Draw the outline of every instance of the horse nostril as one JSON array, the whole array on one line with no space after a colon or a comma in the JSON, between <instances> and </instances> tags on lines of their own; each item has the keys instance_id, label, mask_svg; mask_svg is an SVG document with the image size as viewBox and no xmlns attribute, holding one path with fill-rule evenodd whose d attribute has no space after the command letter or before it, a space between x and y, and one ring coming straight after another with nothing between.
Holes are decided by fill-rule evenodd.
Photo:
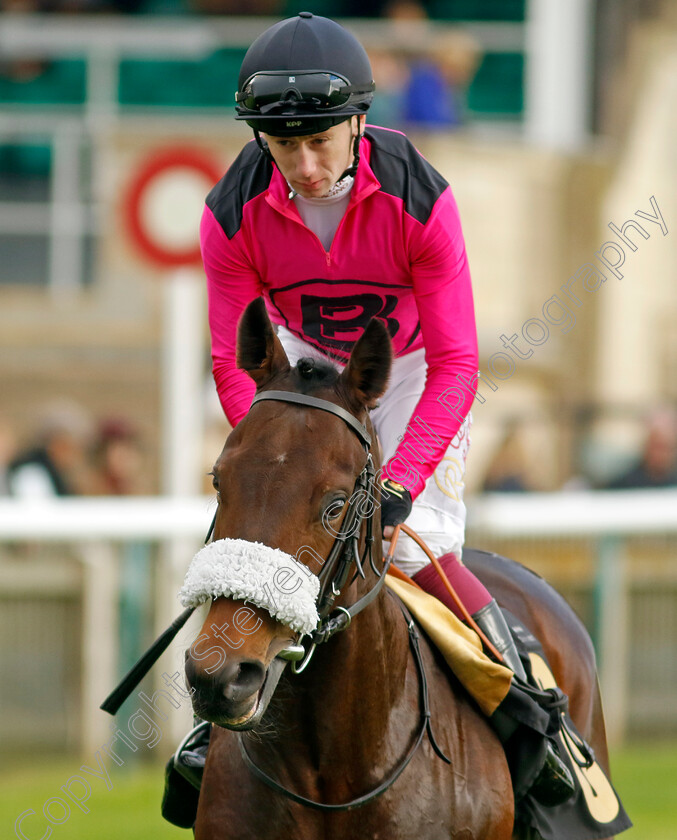
<instances>
[{"instance_id":1,"label":"horse nostril","mask_svg":"<svg viewBox=\"0 0 677 840\"><path fill-rule=\"evenodd\" d=\"M185 664L185 672L188 684L196 693L193 700L204 707L218 706L224 702L236 705L248 702L256 695L264 682L266 674L265 666L255 659L239 660L228 660L222 668L210 673L206 670L202 670L192 657L188 657Z\"/></svg>"},{"instance_id":2,"label":"horse nostril","mask_svg":"<svg viewBox=\"0 0 677 840\"><path fill-rule=\"evenodd\" d=\"M236 702L252 696L262 687L265 677L265 669L262 663L255 660L244 660L239 662L232 662L227 664L221 678L224 696L228 700Z\"/></svg>"}]
</instances>

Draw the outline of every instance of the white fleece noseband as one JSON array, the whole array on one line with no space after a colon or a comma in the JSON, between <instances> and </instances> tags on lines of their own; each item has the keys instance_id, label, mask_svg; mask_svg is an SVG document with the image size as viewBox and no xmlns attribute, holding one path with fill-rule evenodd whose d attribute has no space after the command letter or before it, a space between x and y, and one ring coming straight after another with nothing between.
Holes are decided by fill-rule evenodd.
<instances>
[{"instance_id":1,"label":"white fleece noseband","mask_svg":"<svg viewBox=\"0 0 677 840\"><path fill-rule=\"evenodd\" d=\"M188 569L179 596L184 607L195 607L211 599L224 596L247 601L268 611L272 617L296 631L307 634L316 628L319 618L316 605L320 585L319 578L289 554L257 542L227 538L214 541L197 552Z\"/></svg>"}]
</instances>

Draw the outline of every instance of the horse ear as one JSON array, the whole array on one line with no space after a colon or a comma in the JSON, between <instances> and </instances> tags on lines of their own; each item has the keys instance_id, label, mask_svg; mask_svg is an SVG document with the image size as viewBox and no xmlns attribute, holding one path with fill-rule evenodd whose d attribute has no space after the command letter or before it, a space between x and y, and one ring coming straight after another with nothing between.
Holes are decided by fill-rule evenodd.
<instances>
[{"instance_id":1,"label":"horse ear","mask_svg":"<svg viewBox=\"0 0 677 840\"><path fill-rule=\"evenodd\" d=\"M286 354L279 340L275 334L265 306L263 298L255 298L245 309L239 322L238 328L236 361L237 367L246 371L256 384L259 389L276 374L289 369L290 365Z\"/></svg>"},{"instance_id":2,"label":"horse ear","mask_svg":"<svg viewBox=\"0 0 677 840\"><path fill-rule=\"evenodd\" d=\"M362 335L354 346L349 361L341 375L341 379L351 400L364 407L373 408L386 390L392 364L392 346L389 334L381 321L372 319Z\"/></svg>"}]
</instances>

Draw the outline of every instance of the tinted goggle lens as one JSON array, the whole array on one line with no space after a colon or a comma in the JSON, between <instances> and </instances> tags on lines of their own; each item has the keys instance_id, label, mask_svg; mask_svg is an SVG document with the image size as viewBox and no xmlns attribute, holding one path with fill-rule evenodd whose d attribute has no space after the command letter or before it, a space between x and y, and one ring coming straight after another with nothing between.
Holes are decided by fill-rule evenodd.
<instances>
[{"instance_id":1,"label":"tinted goggle lens","mask_svg":"<svg viewBox=\"0 0 677 840\"><path fill-rule=\"evenodd\" d=\"M349 101L352 89L346 80L333 74L323 73L314 74L290 74L278 75L259 74L252 77L247 83L243 91L236 96L237 102L250 111L259 111L267 106L279 103L290 103L301 102L306 106L320 111L339 107L344 105Z\"/></svg>"}]
</instances>

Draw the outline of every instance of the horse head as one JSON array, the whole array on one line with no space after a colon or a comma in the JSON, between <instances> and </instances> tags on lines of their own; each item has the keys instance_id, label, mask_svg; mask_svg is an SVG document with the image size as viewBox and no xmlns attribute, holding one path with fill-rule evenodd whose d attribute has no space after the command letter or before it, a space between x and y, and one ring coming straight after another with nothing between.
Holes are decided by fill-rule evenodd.
<instances>
[{"instance_id":1,"label":"horse head","mask_svg":"<svg viewBox=\"0 0 677 840\"><path fill-rule=\"evenodd\" d=\"M186 678L193 691L194 711L204 719L230 729L251 729L262 718L287 659L304 654L298 639L316 630L319 615L326 614L337 592L335 570L328 567L341 563L345 546L356 547L357 538L364 538L364 514L366 507L378 508L364 483L365 470L379 467L375 446L371 454L368 411L386 390L392 355L389 336L382 323L373 319L354 346L349 361L340 373L335 366L317 359L302 359L292 367L271 325L261 298L248 305L238 327L237 363L257 384L253 407L230 434L212 472L218 503L212 542L195 556L181 594L186 606L212 601L200 633L186 655ZM372 524L375 534L381 533L378 513ZM376 561L380 560L380 541L376 540ZM363 497L355 502L357 481Z\"/></svg>"}]
</instances>

